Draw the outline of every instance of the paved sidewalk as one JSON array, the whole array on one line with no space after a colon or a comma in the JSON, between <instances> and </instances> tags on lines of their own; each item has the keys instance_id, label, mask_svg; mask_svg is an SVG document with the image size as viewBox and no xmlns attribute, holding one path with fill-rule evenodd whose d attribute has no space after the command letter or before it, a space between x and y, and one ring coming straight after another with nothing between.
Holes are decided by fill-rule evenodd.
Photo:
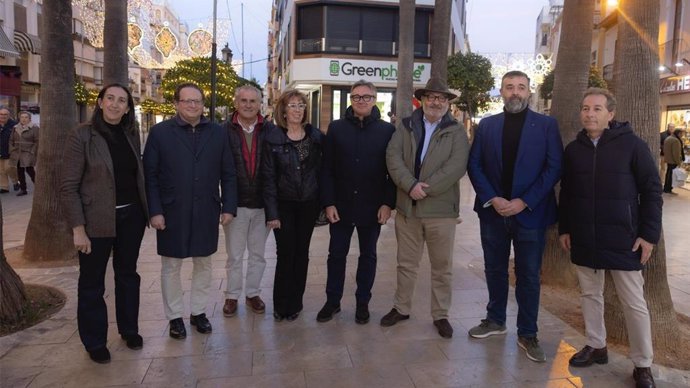
<instances>
[{"instance_id":1,"label":"paved sidewalk","mask_svg":"<svg viewBox=\"0 0 690 388\"><path fill-rule=\"evenodd\" d=\"M102 366L90 361L80 342L76 328L76 285L79 269L75 266L47 269L18 269L25 282L47 284L60 288L69 297L66 306L52 318L32 328L0 339L0 387L70 387L113 386L142 387L551 387L593 387L612 388L633 386L632 365L625 355L611 354L609 364L580 369L568 368L568 358L584 344L584 337L546 310L539 311L540 341L547 355L547 362L540 364L529 361L516 343L515 323L517 308L512 294L509 303L508 335L479 340L468 339L466 331L484 317L487 298L477 218L471 209L474 193L465 177L462 182L461 216L464 221L457 227L453 282L454 294L450 320L456 331L451 340L440 339L433 327L429 311L430 285L428 260L422 262L411 319L383 329L378 320L391 309L396 281L396 246L392 221L383 227L379 247L378 273L370 306L372 319L366 326L354 323L354 282L357 247L355 242L351 250L342 312L328 323L316 323L315 316L325 300L326 265L328 227L317 227L313 238L304 312L295 322L274 322L272 315L272 282L275 266L275 244L271 236L267 245L268 264L264 277L262 295L268 306L266 315L255 315L241 303L237 317L224 318L222 313L225 279L225 248L222 242L213 258L213 290L207 311L213 326L213 334L203 335L193 330L185 319L189 335L183 342L169 338L162 309L160 285L160 262L155 250L155 232L146 231L139 262L141 289L140 333L144 338L144 349L137 351L129 350L118 336L114 321L114 296L112 270L107 275L106 295L111 323L108 344L114 361ZM687 237L690 228L690 191L677 189L678 196L665 195L664 220L669 277L673 299L679 311L690 316L690 248ZM5 214L5 248L21 245L30 213L31 196L16 197L11 193L0 196ZM685 387L690 385L690 371L678 371L654 365L653 370L659 387ZM183 287L188 291L190 286L191 263L186 261L183 267Z\"/></svg>"}]
</instances>

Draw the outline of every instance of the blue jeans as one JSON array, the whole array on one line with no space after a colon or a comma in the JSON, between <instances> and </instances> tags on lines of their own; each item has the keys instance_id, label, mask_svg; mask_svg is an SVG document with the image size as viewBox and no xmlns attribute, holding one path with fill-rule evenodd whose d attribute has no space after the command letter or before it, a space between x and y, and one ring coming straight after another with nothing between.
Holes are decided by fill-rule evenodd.
<instances>
[{"instance_id":1,"label":"blue jeans","mask_svg":"<svg viewBox=\"0 0 690 388\"><path fill-rule=\"evenodd\" d=\"M326 289L328 303L334 306L339 306L343 293L346 270L346 258L349 252L351 239L354 229L357 228L360 254L358 261L356 277L357 288L355 295L358 303L368 303L371 298L371 289L375 279L377 260L376 246L380 233L381 225L377 224L364 226L357 226L341 221L330 225L330 235L329 254L327 262L328 275Z\"/></svg>"},{"instance_id":2,"label":"blue jeans","mask_svg":"<svg viewBox=\"0 0 690 388\"><path fill-rule=\"evenodd\" d=\"M519 337L536 337L538 330L537 326L540 292L540 272L545 242L545 229L528 229L520 226L514 217L501 218L496 216L485 219L480 219L481 240L484 253L485 273L489 295L489 301L487 305L487 319L499 324L504 325L506 321L506 310L509 287L508 274L510 247L512 241L515 254L515 270L516 282L515 293L518 306L517 328Z\"/></svg>"}]
</instances>

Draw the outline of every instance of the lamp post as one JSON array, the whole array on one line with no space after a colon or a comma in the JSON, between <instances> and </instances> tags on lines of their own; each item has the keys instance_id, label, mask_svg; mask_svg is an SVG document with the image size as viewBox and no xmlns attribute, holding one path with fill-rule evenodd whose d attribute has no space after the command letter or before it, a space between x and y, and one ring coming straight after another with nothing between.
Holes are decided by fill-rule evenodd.
<instances>
[{"instance_id":1,"label":"lamp post","mask_svg":"<svg viewBox=\"0 0 690 388\"><path fill-rule=\"evenodd\" d=\"M217 59L216 50L217 46L216 41L216 33L217 11L217 0L214 0L213 5L213 27L212 42L211 65L211 96L209 113L211 122L215 122L216 95L217 71Z\"/></svg>"}]
</instances>

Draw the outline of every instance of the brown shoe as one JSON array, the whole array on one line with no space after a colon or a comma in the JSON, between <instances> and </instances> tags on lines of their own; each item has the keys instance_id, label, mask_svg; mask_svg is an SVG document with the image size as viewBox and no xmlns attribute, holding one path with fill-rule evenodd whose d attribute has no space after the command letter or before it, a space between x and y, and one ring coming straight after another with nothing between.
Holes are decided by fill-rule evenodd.
<instances>
[{"instance_id":1,"label":"brown shoe","mask_svg":"<svg viewBox=\"0 0 690 388\"><path fill-rule=\"evenodd\" d=\"M433 322L440 336L444 338L452 338L453 334L453 329L448 320L446 319L439 319L441 320L436 320Z\"/></svg>"},{"instance_id":2,"label":"brown shoe","mask_svg":"<svg viewBox=\"0 0 690 388\"><path fill-rule=\"evenodd\" d=\"M246 303L254 313L258 314L262 314L265 313L265 304L260 297L259 295L250 298L248 296L246 299Z\"/></svg>"},{"instance_id":3,"label":"brown shoe","mask_svg":"<svg viewBox=\"0 0 690 388\"><path fill-rule=\"evenodd\" d=\"M636 367L633 372L633 378L636 384L636 388L654 388L656 387L651 370L651 368L646 368Z\"/></svg>"},{"instance_id":4,"label":"brown shoe","mask_svg":"<svg viewBox=\"0 0 690 388\"><path fill-rule=\"evenodd\" d=\"M594 363L601 364L606 364L608 361L607 351L607 347L596 349L586 345L585 347L576 353L570 358L569 363L571 366L578 367L586 367L590 366Z\"/></svg>"},{"instance_id":5,"label":"brown shoe","mask_svg":"<svg viewBox=\"0 0 690 388\"><path fill-rule=\"evenodd\" d=\"M237 312L237 308L238 304L236 299L226 299L223 308L223 315L226 317L230 317L235 316Z\"/></svg>"}]
</instances>

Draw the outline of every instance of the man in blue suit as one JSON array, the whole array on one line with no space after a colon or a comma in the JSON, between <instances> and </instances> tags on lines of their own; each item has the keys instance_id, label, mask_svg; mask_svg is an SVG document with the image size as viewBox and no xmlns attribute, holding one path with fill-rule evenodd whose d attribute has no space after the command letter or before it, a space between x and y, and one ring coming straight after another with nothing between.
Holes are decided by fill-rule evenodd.
<instances>
[{"instance_id":1,"label":"man in blue suit","mask_svg":"<svg viewBox=\"0 0 690 388\"><path fill-rule=\"evenodd\" d=\"M510 71L503 76L500 92L504 102L504 112L484 119L479 123L468 161L468 173L476 193L474 210L478 213L485 264L485 273L489 295L486 318L477 326L469 330L469 336L476 338L484 338L494 335L506 333L506 309L509 286L508 281L509 257L512 243L515 254L516 298L518 305L517 327L518 331L518 345L524 349L529 359L536 362L545 362L545 355L537 340L537 324L540 290L540 271L545 241L545 228L557 221L557 210L553 187L560 179L563 147L556 120L527 109L530 97L529 78L524 72Z\"/></svg>"}]
</instances>

